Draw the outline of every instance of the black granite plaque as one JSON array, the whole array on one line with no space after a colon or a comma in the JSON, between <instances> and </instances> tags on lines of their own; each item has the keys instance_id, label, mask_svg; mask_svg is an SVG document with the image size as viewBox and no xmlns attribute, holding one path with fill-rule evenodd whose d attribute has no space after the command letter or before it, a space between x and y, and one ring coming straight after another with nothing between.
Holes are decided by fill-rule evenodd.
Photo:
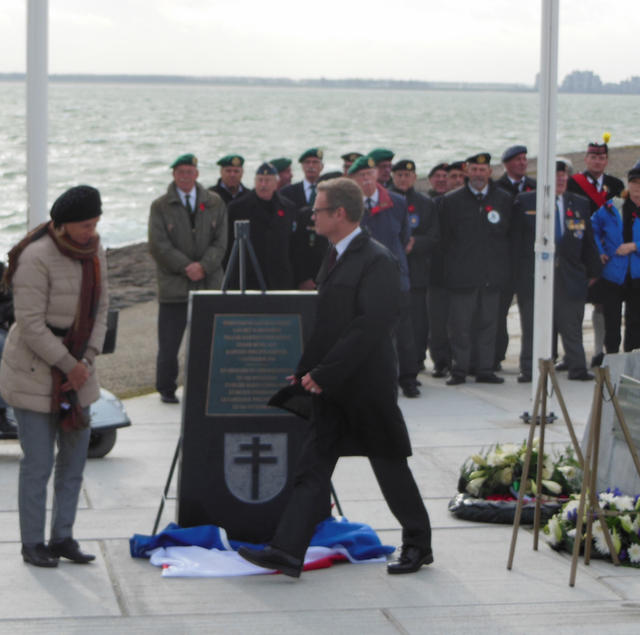
<instances>
[{"instance_id":1,"label":"black granite plaque","mask_svg":"<svg viewBox=\"0 0 640 635\"><path fill-rule=\"evenodd\" d=\"M289 495L300 443L307 424L306 420L266 405L269 398L286 383L286 376L294 371L313 320L316 294L307 292L230 293L212 292L191 293L190 302L182 425L182 451L179 471L177 521L182 526L213 524L223 527L231 538L263 543L270 539Z\"/></svg>"}]
</instances>

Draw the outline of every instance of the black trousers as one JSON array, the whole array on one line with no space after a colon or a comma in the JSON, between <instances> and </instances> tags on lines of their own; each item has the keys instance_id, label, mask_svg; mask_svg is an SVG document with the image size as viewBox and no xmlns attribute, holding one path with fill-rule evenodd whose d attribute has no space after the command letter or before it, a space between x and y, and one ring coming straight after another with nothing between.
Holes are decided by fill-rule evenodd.
<instances>
[{"instance_id":1,"label":"black trousers","mask_svg":"<svg viewBox=\"0 0 640 635\"><path fill-rule=\"evenodd\" d=\"M563 347L565 351L565 359L570 377L586 371L586 361L583 344L583 333L582 326L584 315L585 299L573 299L568 295L561 276L556 275L554 286L554 330L561 336Z\"/></svg>"},{"instance_id":2,"label":"black trousers","mask_svg":"<svg viewBox=\"0 0 640 635\"><path fill-rule=\"evenodd\" d=\"M159 303L158 318L158 350L156 372L156 390L161 393L174 393L177 387L178 365L178 353L186 326L188 305L185 301L184 303Z\"/></svg>"},{"instance_id":3,"label":"black trousers","mask_svg":"<svg viewBox=\"0 0 640 635\"><path fill-rule=\"evenodd\" d=\"M429 334L429 329L427 309L427 291L425 287L411 288L410 292L411 314L411 318L414 336L416 359L419 369L425 361Z\"/></svg>"},{"instance_id":4,"label":"black trousers","mask_svg":"<svg viewBox=\"0 0 640 635\"><path fill-rule=\"evenodd\" d=\"M453 356L452 374L464 377L469 373L472 357L478 375L489 374L493 372L495 360L495 345L498 308L500 293L497 288L482 288L463 290L450 290L450 305L448 329Z\"/></svg>"},{"instance_id":5,"label":"black trousers","mask_svg":"<svg viewBox=\"0 0 640 635\"><path fill-rule=\"evenodd\" d=\"M429 328L429 345L430 355L436 369L440 369L451 366L451 349L448 334L447 327L449 312L449 291L444 287L433 285L429 285L427 293L427 305Z\"/></svg>"},{"instance_id":6,"label":"black trousers","mask_svg":"<svg viewBox=\"0 0 640 635\"><path fill-rule=\"evenodd\" d=\"M326 501L330 490L330 480L339 456L337 451L319 452L314 430L312 425L305 439L297 467L292 494L280 520L270 545L302 560L313 535L316 525L327 517ZM387 505L402 527L403 545L411 545L426 550L431 548L431 530L429 517L416 483L405 458L370 457L369 460Z\"/></svg>"},{"instance_id":7,"label":"black trousers","mask_svg":"<svg viewBox=\"0 0 640 635\"><path fill-rule=\"evenodd\" d=\"M410 296L408 291L402 293L401 297L400 314L394 335L399 367L399 381L400 385L410 384L414 383L419 369L419 365L417 360L413 326L411 317Z\"/></svg>"},{"instance_id":8,"label":"black trousers","mask_svg":"<svg viewBox=\"0 0 640 635\"><path fill-rule=\"evenodd\" d=\"M623 285L618 285L605 279L600 279L600 286L605 324L605 348L607 353L613 354L619 351L621 340L621 326L622 304L625 303L625 320L624 351L629 352L640 347L640 288L635 288L633 281L628 278Z\"/></svg>"},{"instance_id":9,"label":"black trousers","mask_svg":"<svg viewBox=\"0 0 640 635\"><path fill-rule=\"evenodd\" d=\"M496 340L495 367L505 359L509 341L509 337L507 325L508 315L513 300L514 290L511 286L509 289L504 289L500 291L497 321Z\"/></svg>"}]
</instances>

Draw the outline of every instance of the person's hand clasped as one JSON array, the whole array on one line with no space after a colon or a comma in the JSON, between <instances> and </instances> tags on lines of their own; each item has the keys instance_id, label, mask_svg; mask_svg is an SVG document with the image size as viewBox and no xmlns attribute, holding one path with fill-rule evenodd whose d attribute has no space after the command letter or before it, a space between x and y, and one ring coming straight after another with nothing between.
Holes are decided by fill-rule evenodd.
<instances>
[{"instance_id":1,"label":"person's hand clasped","mask_svg":"<svg viewBox=\"0 0 640 635\"><path fill-rule=\"evenodd\" d=\"M624 243L619 246L616 251L616 255L625 256L636 251L636 245L632 241L628 243Z\"/></svg>"},{"instance_id":2,"label":"person's hand clasped","mask_svg":"<svg viewBox=\"0 0 640 635\"><path fill-rule=\"evenodd\" d=\"M322 388L314 381L309 373L307 373L301 378L301 383L304 389L314 394L318 394L322 393Z\"/></svg>"},{"instance_id":3,"label":"person's hand clasped","mask_svg":"<svg viewBox=\"0 0 640 635\"><path fill-rule=\"evenodd\" d=\"M67 375L67 381L62 384L62 390L66 391L71 390L79 390L86 382L90 376L90 372L86 365L83 362L79 361Z\"/></svg>"},{"instance_id":4,"label":"person's hand clasped","mask_svg":"<svg viewBox=\"0 0 640 635\"><path fill-rule=\"evenodd\" d=\"M185 272L188 278L193 281L197 281L202 280L205 276L205 272L201 264L197 262L192 262L185 268Z\"/></svg>"}]
</instances>

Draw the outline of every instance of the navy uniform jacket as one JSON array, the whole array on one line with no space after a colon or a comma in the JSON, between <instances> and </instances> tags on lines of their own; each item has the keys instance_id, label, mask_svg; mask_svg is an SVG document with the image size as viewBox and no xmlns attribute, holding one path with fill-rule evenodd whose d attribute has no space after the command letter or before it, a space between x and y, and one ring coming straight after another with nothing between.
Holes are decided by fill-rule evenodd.
<instances>
[{"instance_id":1,"label":"navy uniform jacket","mask_svg":"<svg viewBox=\"0 0 640 635\"><path fill-rule=\"evenodd\" d=\"M390 250L397 260L400 268L401 278L401 290L409 291L410 285L408 264L405 249L410 237L410 231L407 204L403 196L390 192L378 184L377 186L379 199L378 204L372 210L370 214L365 210L361 223L369 232L371 236Z\"/></svg>"},{"instance_id":2,"label":"navy uniform jacket","mask_svg":"<svg viewBox=\"0 0 640 635\"><path fill-rule=\"evenodd\" d=\"M480 202L466 185L447 194L439 200L445 271L445 286L453 290L472 289L485 287L502 288L509 284L512 278L510 259L510 241L512 197L490 181L488 194Z\"/></svg>"},{"instance_id":3,"label":"navy uniform jacket","mask_svg":"<svg viewBox=\"0 0 640 635\"><path fill-rule=\"evenodd\" d=\"M228 207L228 222L229 234L228 249L225 261L226 266L234 238L234 220L250 220L250 240L263 275L267 289L293 289L293 275L290 257L290 247L295 219L295 209L292 202L276 192L271 202L262 201L253 189L245 195L232 201ZM260 289L258 279L254 272L252 264L247 253L246 260L247 289ZM236 263L236 268L230 281L230 288L239 288L238 272L240 266Z\"/></svg>"},{"instance_id":4,"label":"navy uniform jacket","mask_svg":"<svg viewBox=\"0 0 640 635\"><path fill-rule=\"evenodd\" d=\"M590 218L589 202L583 197L571 192L565 192L563 196L564 210L564 229L562 238L556 245L555 268L554 276L561 278L568 296L573 299L586 299L589 278L599 277L602 267L594 239ZM534 297L535 258L534 251L536 214L536 192L527 192L517 196L514 204L513 219L513 239L514 267L516 278L516 293L521 297Z\"/></svg>"},{"instance_id":5,"label":"navy uniform jacket","mask_svg":"<svg viewBox=\"0 0 640 635\"><path fill-rule=\"evenodd\" d=\"M495 181L496 185L509 193L514 197L521 193L512 183L506 172L499 178ZM522 193L532 191L536 189L536 180L530 177L525 175L524 180L524 186L522 190Z\"/></svg>"},{"instance_id":6,"label":"navy uniform jacket","mask_svg":"<svg viewBox=\"0 0 640 635\"><path fill-rule=\"evenodd\" d=\"M234 201L248 194L251 190L247 189L243 184L240 185L240 189L238 193L234 196L223 186L220 178L219 177L217 184L209 188L209 190L216 192L223 200L226 206L232 201Z\"/></svg>"},{"instance_id":7,"label":"navy uniform jacket","mask_svg":"<svg viewBox=\"0 0 640 635\"><path fill-rule=\"evenodd\" d=\"M624 183L618 178L608 174L604 174L603 179L603 189L602 191L606 193L605 200L609 200L620 195L624 189ZM597 202L590 197L588 190L583 189L581 185L573 177L569 179L567 189L572 192L587 198L590 206L590 214L592 214L601 207L602 203ZM586 171L581 174L588 175Z\"/></svg>"},{"instance_id":8,"label":"navy uniform jacket","mask_svg":"<svg viewBox=\"0 0 640 635\"><path fill-rule=\"evenodd\" d=\"M426 288L429 278L429 271L432 253L439 240L439 226L436 205L432 199L417 191L413 187L404 192L391 187L390 191L405 197L407 204L409 224L411 235L415 242L411 251L407 256L411 288Z\"/></svg>"}]
</instances>

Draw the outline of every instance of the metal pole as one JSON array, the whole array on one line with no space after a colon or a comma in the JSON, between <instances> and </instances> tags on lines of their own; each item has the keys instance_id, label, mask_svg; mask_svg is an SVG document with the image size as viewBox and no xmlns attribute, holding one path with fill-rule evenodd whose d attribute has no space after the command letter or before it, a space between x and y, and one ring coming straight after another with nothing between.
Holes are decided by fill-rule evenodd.
<instances>
[{"instance_id":1,"label":"metal pole","mask_svg":"<svg viewBox=\"0 0 640 635\"><path fill-rule=\"evenodd\" d=\"M27 29L27 192L28 199L27 212L28 229L33 228L47 219L47 154L48 132L47 107L48 75L48 0L28 0Z\"/></svg>"},{"instance_id":2,"label":"metal pole","mask_svg":"<svg viewBox=\"0 0 640 635\"><path fill-rule=\"evenodd\" d=\"M540 106L539 144L537 175L535 267L534 314L532 397L535 397L535 388L537 384L538 367L537 360L550 358L552 350L553 322L553 289L555 242L554 238L556 122L558 35L559 0L542 0L541 63L539 81Z\"/></svg>"}]
</instances>

